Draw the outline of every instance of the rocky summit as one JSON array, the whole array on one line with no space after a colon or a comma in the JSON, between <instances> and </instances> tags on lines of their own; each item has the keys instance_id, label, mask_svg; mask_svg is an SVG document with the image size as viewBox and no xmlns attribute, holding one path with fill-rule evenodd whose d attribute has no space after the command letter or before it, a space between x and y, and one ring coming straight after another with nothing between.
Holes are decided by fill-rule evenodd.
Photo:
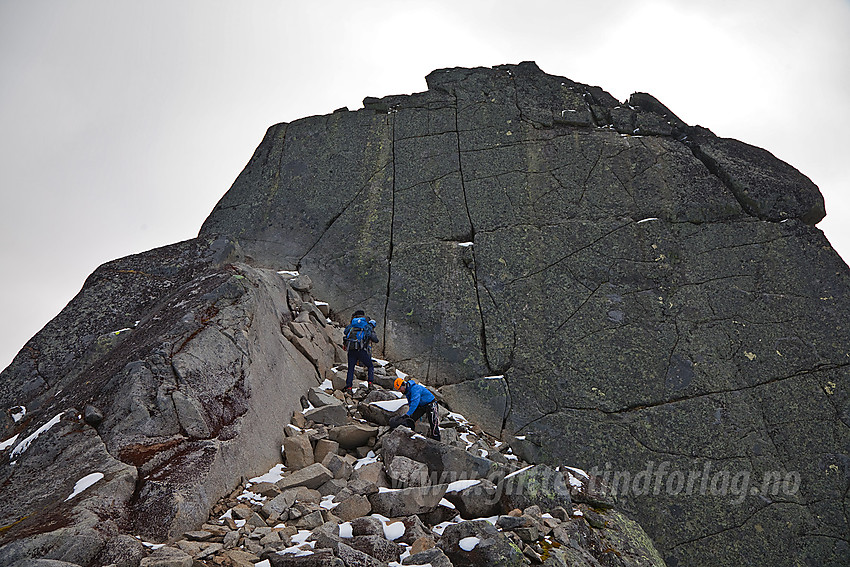
<instances>
[{"instance_id":1,"label":"rocky summit","mask_svg":"<svg viewBox=\"0 0 850 567\"><path fill-rule=\"evenodd\" d=\"M850 554L850 328L850 271L816 226L826 213L821 193L806 176L766 151L683 122L652 95L637 92L621 103L602 89L550 75L529 62L490 68L436 70L427 77L427 92L363 100L364 107L272 126L246 167L203 225L198 238L107 263L94 272L71 303L29 342L0 377L0 565L189 565L193 562L346 565L409 561L396 522L434 539L420 564L469 565L563 560L568 564L764 565L847 565ZM376 387L360 400L340 393L341 328L357 308L376 320L381 341L373 353L436 390L443 405L477 425L478 447L453 439L441 444L385 430L393 392ZM447 515L430 479L447 470L474 480L484 497L446 498L456 513L440 534L434 511ZM505 476L516 473L527 488L570 477L568 465L594 482L568 505L549 490L504 491ZM380 464L367 483L340 478L371 450ZM507 494L496 511L482 508L498 489ZM275 478L251 482L281 464L281 445L286 466ZM461 422L445 413L446 426L469 437ZM532 469L514 469L504 446ZM263 490L264 501L241 498L245 490ZM357 535L347 533L346 522L365 524ZM153 552L142 543L168 545Z\"/></svg>"}]
</instances>

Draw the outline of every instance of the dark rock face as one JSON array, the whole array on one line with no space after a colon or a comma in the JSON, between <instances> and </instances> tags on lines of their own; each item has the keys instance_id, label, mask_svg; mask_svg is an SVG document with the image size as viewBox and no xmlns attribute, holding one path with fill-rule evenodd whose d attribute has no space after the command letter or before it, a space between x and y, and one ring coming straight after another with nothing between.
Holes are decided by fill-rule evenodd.
<instances>
[{"instance_id":1,"label":"dark rock face","mask_svg":"<svg viewBox=\"0 0 850 567\"><path fill-rule=\"evenodd\" d=\"M573 462L604 477L619 490L619 499L654 539L669 565L810 564L839 564L847 557L850 401L847 357L850 272L814 224L824 216L823 198L808 178L763 150L686 125L650 95L636 94L624 105L600 89L543 73L531 62L488 69L445 69L429 74L427 93L365 100L366 108L272 126L248 165L202 227L202 237L224 235L239 241L250 264L281 269L300 268L311 275L316 293L336 305L364 309L380 320L382 356L400 361L431 385L457 384L497 375L482 423L496 434L524 435L541 461ZM451 390L452 408L475 417L477 385Z\"/></svg>"},{"instance_id":2,"label":"dark rock face","mask_svg":"<svg viewBox=\"0 0 850 567\"><path fill-rule=\"evenodd\" d=\"M128 532L154 542L172 539L206 520L211 505L231 490L243 475L263 472L279 461L284 428L294 411L300 411L299 394L321 382L320 369L332 366L338 350L324 325L289 308L288 299L309 300L309 293L295 291L281 274L240 264L236 246L222 239L197 239L111 262L99 268L62 313L35 336L0 377L3 408L26 406L27 414L0 413L0 440L14 439L3 448L0 470L0 564L6 565L31 557L60 560L79 565L101 564L96 556L118 558ZM301 348L308 344L311 357L286 337L302 331ZM83 479L95 481L81 488Z\"/></svg>"}]
</instances>

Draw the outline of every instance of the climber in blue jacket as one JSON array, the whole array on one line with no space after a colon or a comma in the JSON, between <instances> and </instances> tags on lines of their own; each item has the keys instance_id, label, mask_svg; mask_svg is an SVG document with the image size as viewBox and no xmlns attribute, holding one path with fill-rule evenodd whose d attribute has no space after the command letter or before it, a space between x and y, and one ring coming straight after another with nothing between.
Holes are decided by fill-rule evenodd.
<instances>
[{"instance_id":1,"label":"climber in blue jacket","mask_svg":"<svg viewBox=\"0 0 850 567\"><path fill-rule=\"evenodd\" d=\"M403 393L408 401L408 410L405 415L391 418L389 424L392 429L400 425L404 425L414 430L415 423L421 416L427 413L430 428L428 437L440 441L438 404L434 395L424 386L412 380L399 377L394 382L394 389Z\"/></svg>"},{"instance_id":2,"label":"climber in blue jacket","mask_svg":"<svg viewBox=\"0 0 850 567\"><path fill-rule=\"evenodd\" d=\"M356 310L352 316L351 321L344 330L343 349L347 351L348 366L346 379L345 392L351 393L356 365L359 363L366 367L369 388L373 385L374 375L374 366L372 360L372 354L371 343L378 343L379 340L375 332L376 321L367 319L363 310Z\"/></svg>"}]
</instances>

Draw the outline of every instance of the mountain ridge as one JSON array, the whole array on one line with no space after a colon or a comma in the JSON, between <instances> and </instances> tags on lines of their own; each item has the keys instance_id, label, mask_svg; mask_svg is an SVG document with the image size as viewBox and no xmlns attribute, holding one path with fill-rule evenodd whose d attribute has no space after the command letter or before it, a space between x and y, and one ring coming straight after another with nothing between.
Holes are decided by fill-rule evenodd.
<instances>
[{"instance_id":1,"label":"mountain ridge","mask_svg":"<svg viewBox=\"0 0 850 567\"><path fill-rule=\"evenodd\" d=\"M108 263L97 270L68 308L31 340L2 375L4 444L74 406L82 422L64 414L63 431L82 431L119 470L138 475L131 491L156 503L185 488L167 483L170 459L202 468L221 462L246 422L258 423L252 405L281 397L286 414L298 406L284 394L323 377L334 342L309 306L314 295L340 307L342 320L358 306L376 315L383 333L380 355L442 390L450 405L498 437L520 439L516 449L529 462L571 462L587 470L610 463L612 472L650 475L659 486L712 465L718 480L796 472L802 481L792 494L751 492L730 506L729 495L662 490L648 495L628 484L620 504L650 534L668 565L756 563L841 565L847 554L848 429L850 422L847 364L848 268L814 225L824 215L823 198L809 179L768 152L686 125L650 95L638 93L622 104L600 89L546 74L530 63L489 68L439 70L429 75L426 93L366 99L363 108L272 126L244 170L204 224L197 239ZM314 280L310 294L282 287L274 272L299 268ZM210 496L189 496L198 507L180 512L199 519L228 482L220 475L209 481ZM29 509L24 496L1 520L7 537ZM13 486L16 471L6 461L0 471L5 486ZM260 426L270 438L286 424ZM653 466L666 461L666 477ZM269 460L268 454L238 458Z\"/></svg>"}]
</instances>

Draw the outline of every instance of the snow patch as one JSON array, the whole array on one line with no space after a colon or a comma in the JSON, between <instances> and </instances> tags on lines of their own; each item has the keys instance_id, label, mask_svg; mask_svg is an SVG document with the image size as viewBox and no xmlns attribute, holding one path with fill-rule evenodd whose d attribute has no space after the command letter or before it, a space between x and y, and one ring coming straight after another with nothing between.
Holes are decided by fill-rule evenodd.
<instances>
[{"instance_id":1,"label":"snow patch","mask_svg":"<svg viewBox=\"0 0 850 567\"><path fill-rule=\"evenodd\" d=\"M469 432L465 432L458 435L459 439L460 439L466 443L466 450L470 449L474 444L474 442L469 439L470 435L475 435Z\"/></svg>"},{"instance_id":2,"label":"snow patch","mask_svg":"<svg viewBox=\"0 0 850 567\"><path fill-rule=\"evenodd\" d=\"M305 556L313 554L313 549L315 545L316 541L307 541L307 538L311 536L312 532L308 530L299 530L297 535L291 537L291 542L293 545L277 553L283 555Z\"/></svg>"},{"instance_id":3,"label":"snow patch","mask_svg":"<svg viewBox=\"0 0 850 567\"><path fill-rule=\"evenodd\" d=\"M353 528L351 522L344 522L339 525L339 537L348 539L353 538Z\"/></svg>"},{"instance_id":4,"label":"snow patch","mask_svg":"<svg viewBox=\"0 0 850 567\"><path fill-rule=\"evenodd\" d=\"M468 424L469 423L467 419L462 414L451 412L450 412L446 415L450 418L462 425Z\"/></svg>"},{"instance_id":5,"label":"snow patch","mask_svg":"<svg viewBox=\"0 0 850 567\"><path fill-rule=\"evenodd\" d=\"M326 510L332 510L340 504L339 502L333 502L334 498L334 495L329 495L324 497L323 497L320 503L320 507Z\"/></svg>"},{"instance_id":6,"label":"snow patch","mask_svg":"<svg viewBox=\"0 0 850 567\"><path fill-rule=\"evenodd\" d=\"M356 462L354 466L354 470L357 470L363 466L376 462L378 462L378 458L373 451L369 451L366 457L360 459Z\"/></svg>"},{"instance_id":7,"label":"snow patch","mask_svg":"<svg viewBox=\"0 0 850 567\"><path fill-rule=\"evenodd\" d=\"M588 479L590 478L588 473L581 469L573 467L565 466L564 468L568 469L570 471L578 474L579 475L583 476Z\"/></svg>"},{"instance_id":8,"label":"snow patch","mask_svg":"<svg viewBox=\"0 0 850 567\"><path fill-rule=\"evenodd\" d=\"M445 521L432 527L432 531L438 535L442 536L444 531L448 526L456 524L458 522L450 521Z\"/></svg>"},{"instance_id":9,"label":"snow patch","mask_svg":"<svg viewBox=\"0 0 850 567\"><path fill-rule=\"evenodd\" d=\"M135 539L139 540L142 545L147 548L152 550L156 550L161 548L165 546L165 544L156 544L144 541L140 536L132 536L136 538Z\"/></svg>"},{"instance_id":10,"label":"snow patch","mask_svg":"<svg viewBox=\"0 0 850 567\"><path fill-rule=\"evenodd\" d=\"M509 474L505 476L505 480L506 480L534 467L533 466L535 465L529 465L519 470Z\"/></svg>"},{"instance_id":11,"label":"snow patch","mask_svg":"<svg viewBox=\"0 0 850 567\"><path fill-rule=\"evenodd\" d=\"M11 408L10 411L11 416L14 422L17 423L26 415L27 411L25 406L16 406L18 407Z\"/></svg>"},{"instance_id":12,"label":"snow patch","mask_svg":"<svg viewBox=\"0 0 850 567\"><path fill-rule=\"evenodd\" d=\"M377 519L382 523L385 539L393 541L403 536L406 529L403 523L399 521L394 521L380 514L375 513L370 516Z\"/></svg>"},{"instance_id":13,"label":"snow patch","mask_svg":"<svg viewBox=\"0 0 850 567\"><path fill-rule=\"evenodd\" d=\"M39 436L50 429L60 421L65 412L61 412L16 446L13 450L10 456L10 460L14 460L18 456L25 452L33 441Z\"/></svg>"},{"instance_id":14,"label":"snow patch","mask_svg":"<svg viewBox=\"0 0 850 567\"><path fill-rule=\"evenodd\" d=\"M246 500L250 502L258 505L262 505L267 499L267 497L261 495L250 491L246 490L236 498L239 500Z\"/></svg>"},{"instance_id":15,"label":"snow patch","mask_svg":"<svg viewBox=\"0 0 850 567\"><path fill-rule=\"evenodd\" d=\"M70 500L78 495L96 483L104 478L104 473L96 472L85 476L76 482L72 492L65 500L66 501Z\"/></svg>"},{"instance_id":16,"label":"snow patch","mask_svg":"<svg viewBox=\"0 0 850 567\"><path fill-rule=\"evenodd\" d=\"M454 492L458 492L481 483L480 479L476 480L462 480L453 482L449 484L446 490L446 493Z\"/></svg>"},{"instance_id":17,"label":"snow patch","mask_svg":"<svg viewBox=\"0 0 850 567\"><path fill-rule=\"evenodd\" d=\"M282 464L276 465L266 473L263 475L249 479L249 482L254 484L264 482L275 483L283 478L282 472L286 467Z\"/></svg>"},{"instance_id":18,"label":"snow patch","mask_svg":"<svg viewBox=\"0 0 850 567\"><path fill-rule=\"evenodd\" d=\"M481 540L477 537L467 537L459 540L459 546L465 551L470 552L479 544Z\"/></svg>"},{"instance_id":19,"label":"snow patch","mask_svg":"<svg viewBox=\"0 0 850 567\"><path fill-rule=\"evenodd\" d=\"M0 451L3 451L14 444L15 444L16 440L18 439L19 435L14 435L14 436L4 441L0 442Z\"/></svg>"},{"instance_id":20,"label":"snow patch","mask_svg":"<svg viewBox=\"0 0 850 567\"><path fill-rule=\"evenodd\" d=\"M405 397L402 399L391 400L385 401L371 402L371 404L387 411L392 412L398 411L398 410L408 403Z\"/></svg>"}]
</instances>

